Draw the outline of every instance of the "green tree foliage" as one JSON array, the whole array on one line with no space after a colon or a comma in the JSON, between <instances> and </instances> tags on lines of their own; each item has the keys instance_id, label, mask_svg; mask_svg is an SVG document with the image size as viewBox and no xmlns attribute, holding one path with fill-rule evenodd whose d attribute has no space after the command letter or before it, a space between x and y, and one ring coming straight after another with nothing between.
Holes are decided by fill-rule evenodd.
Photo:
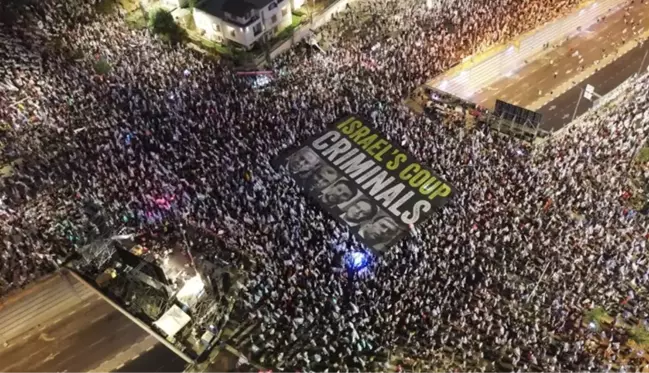
<instances>
[{"instance_id":1,"label":"green tree foliage","mask_svg":"<svg viewBox=\"0 0 649 373\"><path fill-rule=\"evenodd\" d=\"M638 325L638 326L633 327L630 332L630 339L631 339L641 346L649 346L649 331L645 328L642 326Z\"/></svg>"},{"instance_id":2,"label":"green tree foliage","mask_svg":"<svg viewBox=\"0 0 649 373\"><path fill-rule=\"evenodd\" d=\"M184 32L175 22L171 13L163 9L159 8L151 12L149 19L149 26L152 32L161 36L165 40L174 43L179 42L183 40Z\"/></svg>"},{"instance_id":3,"label":"green tree foliage","mask_svg":"<svg viewBox=\"0 0 649 373\"><path fill-rule=\"evenodd\" d=\"M586 323L595 322L600 325L604 323L609 323L611 318L603 307L598 306L588 311L585 316Z\"/></svg>"},{"instance_id":4,"label":"green tree foliage","mask_svg":"<svg viewBox=\"0 0 649 373\"><path fill-rule=\"evenodd\" d=\"M111 69L111 64L102 57L95 62L94 67L96 73L100 75L104 75L109 73Z\"/></svg>"},{"instance_id":5,"label":"green tree foliage","mask_svg":"<svg viewBox=\"0 0 649 373\"><path fill-rule=\"evenodd\" d=\"M115 12L117 8L117 4L115 0L101 0L96 4L96 8L99 14L109 14Z\"/></svg>"}]
</instances>

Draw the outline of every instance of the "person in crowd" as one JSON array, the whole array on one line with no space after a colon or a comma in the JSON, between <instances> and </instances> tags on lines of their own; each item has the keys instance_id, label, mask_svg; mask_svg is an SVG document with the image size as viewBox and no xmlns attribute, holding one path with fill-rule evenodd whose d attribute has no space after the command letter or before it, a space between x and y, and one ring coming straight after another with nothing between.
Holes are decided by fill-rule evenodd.
<instances>
[{"instance_id":1,"label":"person in crowd","mask_svg":"<svg viewBox=\"0 0 649 373\"><path fill-rule=\"evenodd\" d=\"M420 370L459 371L601 371L620 368L647 369L642 357L629 351L625 326L644 327L649 321L646 288L649 284L649 219L627 203L631 192L649 178L647 170L632 160L649 135L649 77L642 75L627 83L613 103L589 112L578 124L536 146L494 133L482 119L468 129L462 116L450 117L434 110L427 115L414 114L401 103L418 86L471 55L502 43L577 8L579 0L399 0L358 0L317 31L322 51L302 42L271 62L272 80L260 89L228 66L182 45L168 45L145 30L131 29L118 14L96 11L97 0L27 0L3 2L0 12L0 196L0 295L27 285L99 240L127 231L164 240L184 242L191 254L246 270L232 315L255 327L253 335L237 339L237 348L246 352L247 361L281 371L386 371L397 365ZM341 218L344 204L358 193L351 182L338 180L320 196L334 214L315 203L301 183L321 165L316 154L305 149L284 167L271 166L278 156L327 129L328 125L351 113L368 119L384 136L453 185L456 191L449 203L416 226L418 233L387 245L357 275L345 270L343 257L368 249ZM397 233L388 218L376 218L362 234L375 241ZM596 307L604 307L616 321L592 329L583 317ZM624 6L629 24L638 25L647 4L635 1ZM151 253L165 252L164 244L146 244Z\"/></svg>"}]
</instances>

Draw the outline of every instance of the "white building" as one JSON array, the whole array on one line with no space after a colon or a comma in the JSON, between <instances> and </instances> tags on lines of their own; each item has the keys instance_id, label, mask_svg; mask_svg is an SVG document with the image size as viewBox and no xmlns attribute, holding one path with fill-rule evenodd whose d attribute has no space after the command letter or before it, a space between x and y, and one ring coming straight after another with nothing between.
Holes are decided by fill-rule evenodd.
<instances>
[{"instance_id":1,"label":"white building","mask_svg":"<svg viewBox=\"0 0 649 373\"><path fill-rule=\"evenodd\" d=\"M239 44L247 49L252 48L255 42L271 38L292 23L292 11L291 0L206 0L195 7L193 16L196 27L204 32L204 37L220 42Z\"/></svg>"},{"instance_id":2,"label":"white building","mask_svg":"<svg viewBox=\"0 0 649 373\"><path fill-rule=\"evenodd\" d=\"M188 6L189 4L189 0L161 0L160 5L168 9L183 8Z\"/></svg>"}]
</instances>

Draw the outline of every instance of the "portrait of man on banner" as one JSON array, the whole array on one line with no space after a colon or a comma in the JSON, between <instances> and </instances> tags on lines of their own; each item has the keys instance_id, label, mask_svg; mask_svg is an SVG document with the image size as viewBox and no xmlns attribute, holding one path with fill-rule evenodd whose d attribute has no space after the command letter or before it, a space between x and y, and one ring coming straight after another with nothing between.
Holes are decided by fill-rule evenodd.
<instances>
[{"instance_id":1,"label":"portrait of man on banner","mask_svg":"<svg viewBox=\"0 0 649 373\"><path fill-rule=\"evenodd\" d=\"M371 221L362 226L359 231L359 235L364 239L365 244L380 252L385 248L387 244L391 242L394 237L401 233L402 228L395 222L393 218L388 215L378 215Z\"/></svg>"}]
</instances>

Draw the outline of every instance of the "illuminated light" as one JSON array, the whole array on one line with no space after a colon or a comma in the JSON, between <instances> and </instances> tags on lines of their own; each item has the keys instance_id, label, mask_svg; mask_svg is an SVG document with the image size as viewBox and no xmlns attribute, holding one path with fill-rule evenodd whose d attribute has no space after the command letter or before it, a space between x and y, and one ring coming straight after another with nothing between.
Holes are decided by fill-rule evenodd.
<instances>
[{"instance_id":1,"label":"illuminated light","mask_svg":"<svg viewBox=\"0 0 649 373\"><path fill-rule=\"evenodd\" d=\"M507 53L513 53L515 51L515 47L514 46L510 46L507 51Z\"/></svg>"},{"instance_id":2,"label":"illuminated light","mask_svg":"<svg viewBox=\"0 0 649 373\"><path fill-rule=\"evenodd\" d=\"M358 272L364 269L369 263L370 258L368 254L364 252L359 251L353 252L347 255L346 260L346 264L349 269Z\"/></svg>"},{"instance_id":3,"label":"illuminated light","mask_svg":"<svg viewBox=\"0 0 649 373\"><path fill-rule=\"evenodd\" d=\"M592 330L595 330L597 328L597 324L593 321L592 320L589 324L589 328Z\"/></svg>"},{"instance_id":4,"label":"illuminated light","mask_svg":"<svg viewBox=\"0 0 649 373\"><path fill-rule=\"evenodd\" d=\"M444 90L448 87L449 83L448 80L443 80L440 84L440 89Z\"/></svg>"},{"instance_id":5,"label":"illuminated light","mask_svg":"<svg viewBox=\"0 0 649 373\"><path fill-rule=\"evenodd\" d=\"M191 278L187 281L185 283L183 287L179 293L199 294L204 288L204 284L201 278L198 275Z\"/></svg>"},{"instance_id":6,"label":"illuminated light","mask_svg":"<svg viewBox=\"0 0 649 373\"><path fill-rule=\"evenodd\" d=\"M186 281L181 289L177 292L176 297L183 305L190 308L197 303L198 299L204 294L205 285L199 275L196 275Z\"/></svg>"}]
</instances>

